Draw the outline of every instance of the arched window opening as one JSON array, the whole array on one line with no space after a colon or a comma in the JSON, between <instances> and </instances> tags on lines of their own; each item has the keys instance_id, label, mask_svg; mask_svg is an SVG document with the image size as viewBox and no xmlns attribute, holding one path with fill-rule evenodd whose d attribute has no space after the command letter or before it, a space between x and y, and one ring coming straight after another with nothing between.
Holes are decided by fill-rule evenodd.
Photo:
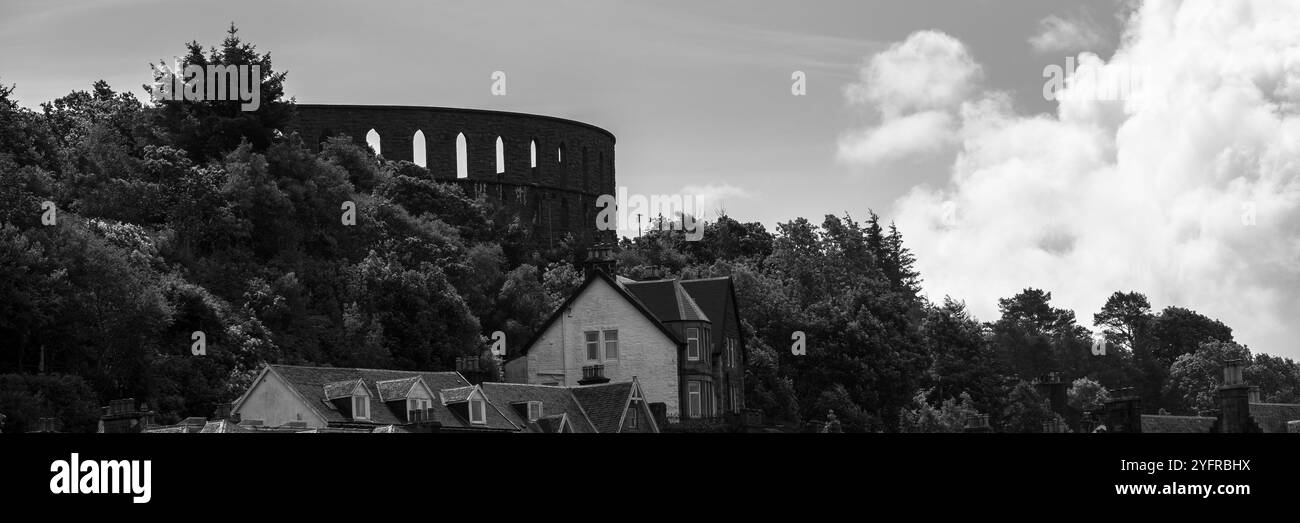
<instances>
[{"instance_id":1,"label":"arched window opening","mask_svg":"<svg viewBox=\"0 0 1300 523\"><path fill-rule=\"evenodd\" d=\"M530 167L535 169L537 166L537 143L535 139L530 142Z\"/></svg>"},{"instance_id":2,"label":"arched window opening","mask_svg":"<svg viewBox=\"0 0 1300 523\"><path fill-rule=\"evenodd\" d=\"M414 135L412 140L413 148L413 163L422 167L427 168L427 151L425 135L421 130L417 130Z\"/></svg>"},{"instance_id":3,"label":"arched window opening","mask_svg":"<svg viewBox=\"0 0 1300 523\"><path fill-rule=\"evenodd\" d=\"M495 149L496 173L499 174L504 173L506 169L505 156L505 151L504 142L502 138L498 136L495 143Z\"/></svg>"},{"instance_id":4,"label":"arched window opening","mask_svg":"<svg viewBox=\"0 0 1300 523\"><path fill-rule=\"evenodd\" d=\"M368 146L373 150L374 154L378 155L382 154L381 145L381 138L378 132L372 128L366 134L366 141Z\"/></svg>"},{"instance_id":5,"label":"arched window opening","mask_svg":"<svg viewBox=\"0 0 1300 523\"><path fill-rule=\"evenodd\" d=\"M455 146L456 148L456 178L461 179L468 178L468 169L467 146L466 138L463 133L459 133L456 138Z\"/></svg>"},{"instance_id":6,"label":"arched window opening","mask_svg":"<svg viewBox=\"0 0 1300 523\"><path fill-rule=\"evenodd\" d=\"M564 143L560 143L557 149L557 163L563 164L564 158L565 147Z\"/></svg>"}]
</instances>

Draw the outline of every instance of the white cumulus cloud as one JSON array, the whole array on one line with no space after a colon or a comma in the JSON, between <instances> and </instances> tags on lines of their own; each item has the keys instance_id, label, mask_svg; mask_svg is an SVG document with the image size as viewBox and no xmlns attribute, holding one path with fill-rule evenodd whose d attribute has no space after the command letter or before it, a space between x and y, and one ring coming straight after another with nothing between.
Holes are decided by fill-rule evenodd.
<instances>
[{"instance_id":1,"label":"white cumulus cloud","mask_svg":"<svg viewBox=\"0 0 1300 523\"><path fill-rule=\"evenodd\" d=\"M1074 309L1086 325L1111 292L1134 290L1146 293L1156 308L1180 305L1225 321L1239 340L1260 351L1300 358L1300 244L1300 30L1300 2L1187 0L1149 0L1131 14L1121 44L1109 62L1084 57L1111 72L1146 71L1142 100L1100 100L1087 96L1065 97L1055 115L1018 115L1003 92L967 92L961 100L921 93L917 97L955 104L950 130L956 151L949 182L939 187L917 187L895 202L894 217L917 257L927 292L934 298L947 294L966 300L981 319L997 318L996 301L1030 286L1052 291L1055 305ZM865 133L857 141L841 139L840 155L886 147L889 139ZM937 107L862 94L870 85L849 88L866 100L889 101L912 109Z\"/></svg>"},{"instance_id":2,"label":"white cumulus cloud","mask_svg":"<svg viewBox=\"0 0 1300 523\"><path fill-rule=\"evenodd\" d=\"M1033 49L1040 53L1063 52L1094 51L1105 43L1104 31L1094 19L1085 13L1082 12L1066 16L1052 15L1040 20L1037 33L1028 40Z\"/></svg>"},{"instance_id":3,"label":"white cumulus cloud","mask_svg":"<svg viewBox=\"0 0 1300 523\"><path fill-rule=\"evenodd\" d=\"M963 101L976 93L983 71L960 41L944 33L936 31L918 31L867 60L859 70L859 81L846 87L844 91L848 103L872 124L845 133L839 138L838 155L841 161L863 165L894 161L918 154L934 152L950 145L955 137L955 112Z\"/></svg>"}]
</instances>

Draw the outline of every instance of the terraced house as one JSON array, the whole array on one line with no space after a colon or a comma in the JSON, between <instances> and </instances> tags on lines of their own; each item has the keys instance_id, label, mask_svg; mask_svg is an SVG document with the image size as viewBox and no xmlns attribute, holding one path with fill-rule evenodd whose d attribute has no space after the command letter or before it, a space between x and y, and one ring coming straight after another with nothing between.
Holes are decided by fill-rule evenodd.
<instances>
[{"instance_id":1,"label":"terraced house","mask_svg":"<svg viewBox=\"0 0 1300 523\"><path fill-rule=\"evenodd\" d=\"M231 417L238 425L222 432L245 431L338 432L480 432L579 433L659 432L638 381L567 387L500 383L471 384L459 372L422 372L372 369L267 365L243 396L231 405ZM194 431L179 427L145 427L147 432L198 432L205 426L201 419Z\"/></svg>"},{"instance_id":2,"label":"terraced house","mask_svg":"<svg viewBox=\"0 0 1300 523\"><path fill-rule=\"evenodd\" d=\"M553 313L521 351L505 364L506 379L510 382L561 386L638 381L650 402L662 404L668 420L714 418L744 410L744 371L746 358L733 282L729 277L693 280L665 279L640 282L617 276L609 246L597 246L589 252L584 283Z\"/></svg>"}]
</instances>

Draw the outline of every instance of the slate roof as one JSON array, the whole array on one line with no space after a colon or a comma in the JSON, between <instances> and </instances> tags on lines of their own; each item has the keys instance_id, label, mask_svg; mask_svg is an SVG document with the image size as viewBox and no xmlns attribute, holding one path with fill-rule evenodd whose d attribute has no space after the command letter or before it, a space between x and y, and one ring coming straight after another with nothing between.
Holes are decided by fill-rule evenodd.
<instances>
[{"instance_id":1,"label":"slate roof","mask_svg":"<svg viewBox=\"0 0 1300 523\"><path fill-rule=\"evenodd\" d=\"M629 291L645 304L658 319L663 322L678 321L700 321L709 322L709 318L700 308L677 279L625 283L623 284Z\"/></svg>"},{"instance_id":2,"label":"slate roof","mask_svg":"<svg viewBox=\"0 0 1300 523\"><path fill-rule=\"evenodd\" d=\"M535 424L542 433L560 433L567 415L561 414L559 415L552 415L544 416L538 419Z\"/></svg>"},{"instance_id":3,"label":"slate roof","mask_svg":"<svg viewBox=\"0 0 1300 523\"><path fill-rule=\"evenodd\" d=\"M631 393L633 383L629 382L603 384L575 387L571 389L573 396L577 399L593 425L600 433L609 433L618 432L620 428L619 423Z\"/></svg>"},{"instance_id":4,"label":"slate roof","mask_svg":"<svg viewBox=\"0 0 1300 523\"><path fill-rule=\"evenodd\" d=\"M523 426L514 423L504 411L494 404L484 390L483 396L488 399L485 406L485 424L477 424L470 423L469 414L469 399L475 390L480 388L475 386L469 386L442 390L438 393L451 415L456 417L459 427L470 428L513 431L522 430ZM443 422L444 428L448 424Z\"/></svg>"},{"instance_id":5,"label":"slate roof","mask_svg":"<svg viewBox=\"0 0 1300 523\"><path fill-rule=\"evenodd\" d=\"M324 396L326 400L332 400L352 396L354 391L359 387L364 388L364 382L358 379L349 379L351 380L340 381L327 383L323 385Z\"/></svg>"},{"instance_id":6,"label":"slate roof","mask_svg":"<svg viewBox=\"0 0 1300 523\"><path fill-rule=\"evenodd\" d=\"M523 357L548 329L585 291L595 281L602 280L623 297L669 339L684 348L686 342L665 325L648 306L644 303L623 284L608 275L603 271L595 271L572 293L568 297L536 331L517 357Z\"/></svg>"},{"instance_id":7,"label":"slate roof","mask_svg":"<svg viewBox=\"0 0 1300 523\"><path fill-rule=\"evenodd\" d=\"M1142 433L1209 433L1218 419L1214 417L1159 415L1141 415Z\"/></svg>"},{"instance_id":8,"label":"slate roof","mask_svg":"<svg viewBox=\"0 0 1300 523\"><path fill-rule=\"evenodd\" d=\"M387 402L406 399L417 383L421 381L420 376L410 376L412 377L391 380L377 381L376 386L382 401Z\"/></svg>"},{"instance_id":9,"label":"slate roof","mask_svg":"<svg viewBox=\"0 0 1300 523\"><path fill-rule=\"evenodd\" d=\"M391 370L279 365L270 365L268 371L276 373L297 394L328 423L367 423L375 425L404 424L405 412L393 412L373 391L377 390L376 382L407 379L417 377L421 378L429 388L435 391L468 386L469 382L457 372L426 372ZM326 384L353 383L359 379L370 391L370 421L353 420L347 416L326 399ZM458 426L461 422L440 402L435 401L431 404L436 420L446 426Z\"/></svg>"},{"instance_id":10,"label":"slate roof","mask_svg":"<svg viewBox=\"0 0 1300 523\"><path fill-rule=\"evenodd\" d=\"M735 323L738 332L743 336L739 323L739 316L738 303L733 309L730 317L726 314L728 301L735 301L734 284L730 277L716 277L710 278L680 281L681 285L700 308L714 322L714 329L720 329L728 322ZM718 339L723 339L723 334L718 330ZM714 344L720 351L723 344ZM738 339L742 347L744 343L743 339ZM740 357L745 358L744 351L741 351Z\"/></svg>"},{"instance_id":11,"label":"slate roof","mask_svg":"<svg viewBox=\"0 0 1300 523\"><path fill-rule=\"evenodd\" d=\"M548 432L540 423L528 423L526 406L521 414L513 405L530 401L541 401L543 420L556 415L554 428L558 429L559 414L567 414L570 426L575 433L592 433L596 432L587 415L568 387L509 383L484 383L480 386L488 400L515 425L526 427L528 432Z\"/></svg>"},{"instance_id":12,"label":"slate roof","mask_svg":"<svg viewBox=\"0 0 1300 523\"><path fill-rule=\"evenodd\" d=\"M1287 422L1296 420L1300 420L1300 404L1260 403L1251 403L1249 407L1251 416L1265 433L1287 433Z\"/></svg>"},{"instance_id":13,"label":"slate roof","mask_svg":"<svg viewBox=\"0 0 1300 523\"><path fill-rule=\"evenodd\" d=\"M444 389L440 391L440 395L444 403L466 402L475 389L472 385L466 387L462 387L450 389Z\"/></svg>"}]
</instances>

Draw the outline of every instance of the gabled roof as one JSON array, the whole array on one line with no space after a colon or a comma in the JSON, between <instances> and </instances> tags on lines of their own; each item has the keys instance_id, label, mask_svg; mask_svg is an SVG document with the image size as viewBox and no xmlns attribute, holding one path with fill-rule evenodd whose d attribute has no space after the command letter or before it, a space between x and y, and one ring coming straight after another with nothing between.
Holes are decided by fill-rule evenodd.
<instances>
[{"instance_id":1,"label":"gabled roof","mask_svg":"<svg viewBox=\"0 0 1300 523\"><path fill-rule=\"evenodd\" d=\"M382 401L387 402L407 399L411 392L417 385L421 385L424 382L420 376L412 376L410 377L390 380L376 381L376 387Z\"/></svg>"},{"instance_id":2,"label":"gabled roof","mask_svg":"<svg viewBox=\"0 0 1300 523\"><path fill-rule=\"evenodd\" d=\"M444 403L456 403L468 401L469 398L477 388L473 386L467 386L463 387L448 389L443 389L440 393L441 398Z\"/></svg>"},{"instance_id":3,"label":"gabled roof","mask_svg":"<svg viewBox=\"0 0 1300 523\"><path fill-rule=\"evenodd\" d=\"M633 390L639 389L639 383L635 379L631 382L613 383L575 387L571 389L574 396L579 402L591 422L600 433L616 433L620 431L626 410L630 407Z\"/></svg>"},{"instance_id":4,"label":"gabled roof","mask_svg":"<svg viewBox=\"0 0 1300 523\"><path fill-rule=\"evenodd\" d=\"M515 423L510 419L506 412L494 405L489 396L481 387L473 386L444 389L439 392L443 404L447 407L450 414L456 417L460 427L480 429L501 430L513 431L522 430L523 426ZM485 424L474 424L470 422L469 399L477 393L485 399ZM444 427L448 426L444 422Z\"/></svg>"},{"instance_id":5,"label":"gabled roof","mask_svg":"<svg viewBox=\"0 0 1300 523\"><path fill-rule=\"evenodd\" d=\"M644 303L659 320L664 322L685 321L699 321L710 322L709 318L677 279L668 279L627 283L623 284L629 291Z\"/></svg>"},{"instance_id":6,"label":"gabled roof","mask_svg":"<svg viewBox=\"0 0 1300 523\"><path fill-rule=\"evenodd\" d=\"M364 383L360 378L327 383L323 385L324 396L326 400L333 400L352 396L361 392L370 394Z\"/></svg>"},{"instance_id":7,"label":"gabled roof","mask_svg":"<svg viewBox=\"0 0 1300 523\"><path fill-rule=\"evenodd\" d=\"M679 338L672 330L667 328L652 311L623 285L602 271L593 271L576 290L572 292L569 296L535 332L530 340L526 343L519 355L526 355L531 348L551 326L560 318L564 311L571 307L574 301L585 292L588 287L598 280L602 281L607 284L629 302L637 310L666 336L680 347L685 347L685 341Z\"/></svg>"},{"instance_id":8,"label":"gabled roof","mask_svg":"<svg viewBox=\"0 0 1300 523\"><path fill-rule=\"evenodd\" d=\"M569 388L555 386L511 383L483 383L481 387L485 396L512 422L521 427L526 427L531 432L547 432L539 423L528 423L526 409L522 414L511 405L535 400L542 402L543 419L567 413L568 421L573 431L579 433L592 433L596 432L582 406L574 396Z\"/></svg>"},{"instance_id":9,"label":"gabled roof","mask_svg":"<svg viewBox=\"0 0 1300 523\"><path fill-rule=\"evenodd\" d=\"M559 433L563 432L566 425L573 427L568 422L567 414L561 414L557 415L552 415L544 416L538 419L535 423L542 433Z\"/></svg>"},{"instance_id":10,"label":"gabled roof","mask_svg":"<svg viewBox=\"0 0 1300 523\"><path fill-rule=\"evenodd\" d=\"M363 423L377 425L404 424L405 412L394 412L376 395L370 394L370 421L353 420L340 411L327 399L326 385L359 382L369 390L377 390L377 382L419 377L430 389L435 390L468 386L469 382L457 372L426 372L372 369L275 365L268 365L243 397L234 403L233 409L237 411L250 393L264 378L265 374L274 373L310 408L328 423ZM445 426L459 426L458 420L442 403L434 401L432 405L435 417Z\"/></svg>"},{"instance_id":11,"label":"gabled roof","mask_svg":"<svg viewBox=\"0 0 1300 523\"><path fill-rule=\"evenodd\" d=\"M680 284L695 302L712 320L715 325L715 329L727 322L735 323L739 337L738 342L744 347L743 331L740 327L739 303L736 297L734 283L731 277L717 277L710 278L680 281ZM728 301L733 303L731 316L727 317L726 310ZM741 351L742 361L745 357L745 352ZM717 337L721 338L720 332Z\"/></svg>"}]
</instances>

